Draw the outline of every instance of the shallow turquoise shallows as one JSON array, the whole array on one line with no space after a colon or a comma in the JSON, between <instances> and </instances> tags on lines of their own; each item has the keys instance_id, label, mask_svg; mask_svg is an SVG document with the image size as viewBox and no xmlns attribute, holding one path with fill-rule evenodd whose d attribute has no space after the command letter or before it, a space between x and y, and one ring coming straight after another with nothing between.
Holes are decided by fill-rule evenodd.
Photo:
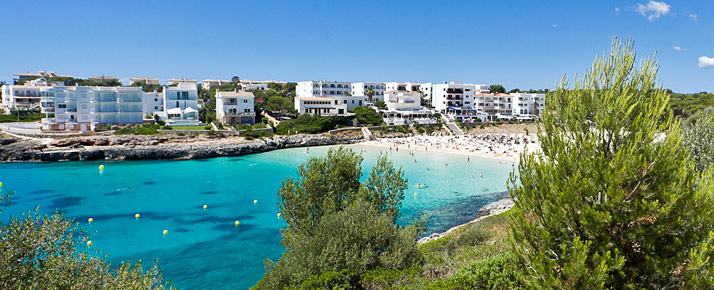
<instances>
[{"instance_id":1,"label":"shallow turquoise shallows","mask_svg":"<svg viewBox=\"0 0 714 290\"><path fill-rule=\"evenodd\" d=\"M281 246L279 229L285 226L284 221L276 216L277 191L283 179L296 175L297 166L313 156L324 156L329 147L313 147L307 152L306 148L287 149L245 156L181 161L124 161L0 164L0 180L3 184L2 191L15 190L14 202L2 215L2 221L40 205L42 213L50 213L57 209L78 222L91 235L92 249L102 250L113 264L123 260L142 260L146 266L157 258L166 278L182 289L245 289L254 285L264 274L263 259L277 260L284 250ZM409 182L398 223L407 225L425 213L429 214L428 233L439 232L472 219L480 207L504 196L509 173L514 169L511 162L477 158L431 152L417 152L413 157L404 149L388 153L393 162L404 169ZM363 154L365 160L362 165L365 177L381 153L390 150L351 144L352 149ZM427 188L416 188L416 182L427 184ZM91 217L94 223L86 222Z\"/></svg>"}]
</instances>

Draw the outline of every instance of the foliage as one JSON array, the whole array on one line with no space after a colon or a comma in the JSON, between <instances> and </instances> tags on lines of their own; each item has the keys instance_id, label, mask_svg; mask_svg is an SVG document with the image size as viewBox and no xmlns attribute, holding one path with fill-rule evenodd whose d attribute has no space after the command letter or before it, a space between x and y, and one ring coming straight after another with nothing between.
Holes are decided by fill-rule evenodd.
<instances>
[{"instance_id":1,"label":"foliage","mask_svg":"<svg viewBox=\"0 0 714 290\"><path fill-rule=\"evenodd\" d=\"M488 88L490 92L495 94L500 93L506 93L506 90L502 85L498 84L493 84L488 87Z\"/></svg>"},{"instance_id":2,"label":"foliage","mask_svg":"<svg viewBox=\"0 0 714 290\"><path fill-rule=\"evenodd\" d=\"M550 96L543 119L545 132L539 134L543 155L540 159L532 155L522 155L517 179L512 175L508 186L516 204L512 211L512 248L524 272L528 288L549 289L639 289L692 288L692 283L711 277L714 269L708 257L714 256L708 236L712 231L712 173L707 173L699 180L689 164L687 150L681 150L680 124L674 118L668 106L668 95L656 86L657 63L651 58L644 59L639 68L635 68L635 53L630 40L624 42L615 38L610 52L598 58L582 79L576 79L574 89L564 79Z\"/></svg>"},{"instance_id":3,"label":"foliage","mask_svg":"<svg viewBox=\"0 0 714 290\"><path fill-rule=\"evenodd\" d=\"M375 102L375 105L378 109L383 110L387 110L388 108L385 101L380 99Z\"/></svg>"},{"instance_id":4,"label":"foliage","mask_svg":"<svg viewBox=\"0 0 714 290\"><path fill-rule=\"evenodd\" d=\"M314 116L307 114L299 116L297 119L281 121L275 128L276 134L285 135L299 133L304 133L313 134L325 132L336 128L339 126L349 126L354 116Z\"/></svg>"},{"instance_id":5,"label":"foliage","mask_svg":"<svg viewBox=\"0 0 714 290\"><path fill-rule=\"evenodd\" d=\"M265 130L253 130L253 128L248 128L241 136L243 137L250 140L251 139L267 137L272 137L274 134L272 132Z\"/></svg>"},{"instance_id":6,"label":"foliage","mask_svg":"<svg viewBox=\"0 0 714 290\"><path fill-rule=\"evenodd\" d=\"M295 91L295 83L288 83L284 85L276 83L268 83L268 91L256 90L252 90L256 98L256 112L262 109L268 112L281 115L295 112L293 96Z\"/></svg>"},{"instance_id":7,"label":"foliage","mask_svg":"<svg viewBox=\"0 0 714 290\"><path fill-rule=\"evenodd\" d=\"M688 123L689 125L684 128L684 136L683 145L691 154L692 161L694 162L696 170L702 171L710 167L714 162L714 110L706 109L691 116L696 118L689 118Z\"/></svg>"},{"instance_id":8,"label":"foliage","mask_svg":"<svg viewBox=\"0 0 714 290\"><path fill-rule=\"evenodd\" d=\"M709 107L714 107L714 93L700 92L698 93L689 94L673 93L671 94L671 98L670 105L675 115L680 116L684 118L688 117L694 114L699 111Z\"/></svg>"},{"instance_id":9,"label":"foliage","mask_svg":"<svg viewBox=\"0 0 714 290\"><path fill-rule=\"evenodd\" d=\"M512 254L507 253L474 262L470 265L458 271L452 276L445 279L435 281L424 289L522 289L526 289L518 278L519 272L514 269L515 260Z\"/></svg>"},{"instance_id":10,"label":"foliage","mask_svg":"<svg viewBox=\"0 0 714 290\"><path fill-rule=\"evenodd\" d=\"M131 134L136 135L150 135L157 134L159 129L163 129L161 128L163 127L157 124L150 125L146 124L141 124L143 125L139 125L131 127L127 127L120 129L115 132L116 135L127 135Z\"/></svg>"},{"instance_id":11,"label":"foliage","mask_svg":"<svg viewBox=\"0 0 714 290\"><path fill-rule=\"evenodd\" d=\"M381 124L383 120L382 116L372 108L363 106L359 106L355 108L355 115L359 123L371 126L375 126Z\"/></svg>"},{"instance_id":12,"label":"foliage","mask_svg":"<svg viewBox=\"0 0 714 290\"><path fill-rule=\"evenodd\" d=\"M131 84L132 87L142 87L143 92L154 92L154 91L158 92L162 92L163 90L163 86L159 84L147 84L146 82L142 81L136 81Z\"/></svg>"},{"instance_id":13,"label":"foliage","mask_svg":"<svg viewBox=\"0 0 714 290\"><path fill-rule=\"evenodd\" d=\"M0 256L0 289L168 289L173 288L164 282L160 271L156 265L145 273L140 261L135 263L124 262L114 269L103 259L79 250L88 239L78 228L78 224L66 219L59 212L51 216L39 215L36 211L22 215L21 219L11 217L8 224L0 226L0 248L3 252Z\"/></svg>"},{"instance_id":14,"label":"foliage","mask_svg":"<svg viewBox=\"0 0 714 290\"><path fill-rule=\"evenodd\" d=\"M18 122L18 112L19 114L19 118L20 122L37 122L44 118L45 118L45 114L39 112L35 110L19 110L11 109L10 115L0 115L0 123L7 122ZM54 114L50 114L50 118L54 116Z\"/></svg>"},{"instance_id":15,"label":"foliage","mask_svg":"<svg viewBox=\"0 0 714 290\"><path fill-rule=\"evenodd\" d=\"M394 226L408 182L400 169L395 169L385 156L379 159L364 182L360 184L362 156L342 147L337 149L330 149L325 158L315 157L298 167L298 179L290 178L282 182L278 195L278 209L288 225L282 232L282 244L287 250L277 263L266 262L267 273L255 288L277 289L289 286L296 287L302 283L315 287L350 289L358 287L359 276L370 270L379 269L406 269L421 264L422 257L416 246L416 239L423 228L423 220L407 227Z\"/></svg>"}]
</instances>

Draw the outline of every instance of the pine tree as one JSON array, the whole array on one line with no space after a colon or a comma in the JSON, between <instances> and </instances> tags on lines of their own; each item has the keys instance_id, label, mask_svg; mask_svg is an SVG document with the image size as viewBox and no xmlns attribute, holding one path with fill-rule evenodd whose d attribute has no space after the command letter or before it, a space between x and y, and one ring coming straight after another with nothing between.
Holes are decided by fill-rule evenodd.
<instances>
[{"instance_id":1,"label":"pine tree","mask_svg":"<svg viewBox=\"0 0 714 290\"><path fill-rule=\"evenodd\" d=\"M549 95L543 121L544 132L539 132L543 155L539 156L523 156L518 172L518 181L513 174L509 183L510 192L516 203L512 215L513 250L519 258L527 285L541 289L645 289L690 288L712 282L712 227L714 212L712 197L712 172L705 172L700 176L693 168L688 151L683 149L679 121L674 118L668 106L669 95L658 86L656 78L658 63L650 55L637 64L632 40L622 41L614 38L610 52L600 56L582 78L576 78L573 88L564 77L556 90Z\"/></svg>"}]
</instances>

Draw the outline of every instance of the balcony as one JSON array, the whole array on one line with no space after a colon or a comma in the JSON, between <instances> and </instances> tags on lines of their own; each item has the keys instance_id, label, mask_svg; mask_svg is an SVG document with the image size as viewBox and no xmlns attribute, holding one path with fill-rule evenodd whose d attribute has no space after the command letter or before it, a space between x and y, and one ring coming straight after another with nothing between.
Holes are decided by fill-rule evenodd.
<instances>
[{"instance_id":1,"label":"balcony","mask_svg":"<svg viewBox=\"0 0 714 290\"><path fill-rule=\"evenodd\" d=\"M459 95L451 96L453 95L448 95L446 99L449 100L462 100L463 98Z\"/></svg>"},{"instance_id":2,"label":"balcony","mask_svg":"<svg viewBox=\"0 0 714 290\"><path fill-rule=\"evenodd\" d=\"M445 92L450 93L462 94L463 93L463 89L459 88L450 88Z\"/></svg>"},{"instance_id":3,"label":"balcony","mask_svg":"<svg viewBox=\"0 0 714 290\"><path fill-rule=\"evenodd\" d=\"M228 117L247 116L255 116L255 113L253 112L246 112L228 111L224 111L224 116Z\"/></svg>"}]
</instances>

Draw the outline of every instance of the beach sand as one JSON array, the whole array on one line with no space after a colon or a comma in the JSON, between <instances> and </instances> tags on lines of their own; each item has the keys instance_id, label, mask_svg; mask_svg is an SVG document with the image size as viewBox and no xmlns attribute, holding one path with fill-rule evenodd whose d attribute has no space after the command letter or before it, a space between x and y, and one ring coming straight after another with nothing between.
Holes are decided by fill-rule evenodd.
<instances>
[{"instance_id":1,"label":"beach sand","mask_svg":"<svg viewBox=\"0 0 714 290\"><path fill-rule=\"evenodd\" d=\"M501 160L515 162L519 162L521 153L532 154L540 152L540 147L535 135L516 134L514 135L497 135L491 135L435 136L422 135L404 138L378 138L377 140L360 142L364 145L403 150L418 152L441 152ZM527 144L524 139L528 139Z\"/></svg>"}]
</instances>

